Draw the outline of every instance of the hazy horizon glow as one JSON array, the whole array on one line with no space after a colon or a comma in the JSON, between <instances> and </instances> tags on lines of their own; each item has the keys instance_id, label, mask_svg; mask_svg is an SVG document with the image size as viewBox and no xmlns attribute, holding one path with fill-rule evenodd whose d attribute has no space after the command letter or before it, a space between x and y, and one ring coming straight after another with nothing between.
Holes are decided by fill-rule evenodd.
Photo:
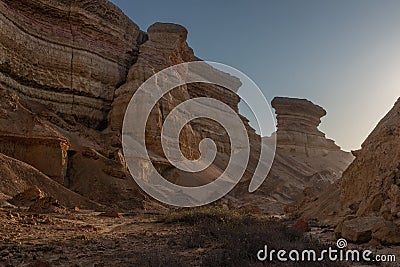
<instances>
[{"instance_id":1,"label":"hazy horizon glow","mask_svg":"<svg viewBox=\"0 0 400 267\"><path fill-rule=\"evenodd\" d=\"M252 1L191 1L176 0L143 2L139 4L129 1L113 0L128 16L144 30L156 21L179 23L189 30L188 43L201 59L223 63L238 69L249 76L263 91L270 100L275 96L283 96L305 98L325 108L328 114L322 121L320 128L324 132L345 150L357 149L383 116L390 110L400 94L400 26L400 1L393 0L375 1L371 0L333 1L306 0L302 1L289 0L269 1L256 0Z\"/></svg>"}]
</instances>

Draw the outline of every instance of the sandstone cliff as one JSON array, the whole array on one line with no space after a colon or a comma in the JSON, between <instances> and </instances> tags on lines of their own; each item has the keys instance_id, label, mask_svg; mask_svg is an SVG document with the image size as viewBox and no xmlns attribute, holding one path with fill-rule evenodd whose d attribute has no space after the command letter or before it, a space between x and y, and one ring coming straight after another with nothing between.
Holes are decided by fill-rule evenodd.
<instances>
[{"instance_id":1,"label":"sandstone cliff","mask_svg":"<svg viewBox=\"0 0 400 267\"><path fill-rule=\"evenodd\" d=\"M100 130L107 128L107 120L116 88L125 82L130 67L137 59L138 47L145 39L143 32L115 6L106 0L58 1L41 0L29 1L9 1L5 0L0 2L0 152L29 164L48 177L58 182L53 187L63 187L66 192L62 193L32 179L28 180L22 174L19 178L25 182L26 186L11 177L2 177L3 181L12 185L15 191L5 190L2 186L1 191L6 194L15 194L25 190L27 185L34 183L47 194L55 194L55 198L63 199L66 193L71 198L80 196L65 188L66 187L99 203L125 208L140 207L143 197L125 169L123 161L117 150L111 150L105 141L109 139L109 135L102 134ZM7 165L0 165L4 170Z\"/></svg>"},{"instance_id":2,"label":"sandstone cliff","mask_svg":"<svg viewBox=\"0 0 400 267\"><path fill-rule=\"evenodd\" d=\"M288 206L296 205L306 197L317 193L336 182L341 176L344 171L354 158L351 153L342 151L332 140L326 138L324 134L318 129L321 117L326 116L326 111L321 107L305 99L275 97L272 102L272 105L275 109L277 117L277 131L272 135L276 135L276 155L270 172L264 183L256 194L257 196L258 206L263 207L265 212L275 214L284 214ZM271 138L266 136L262 141L268 144Z\"/></svg>"},{"instance_id":3,"label":"sandstone cliff","mask_svg":"<svg viewBox=\"0 0 400 267\"><path fill-rule=\"evenodd\" d=\"M19 177L27 186L22 186L14 179L3 180L13 186L14 190L0 189L6 195L20 193L29 185L35 184L46 193L62 198L78 196L98 206L104 205L118 209L144 208L149 202L134 182L127 169L121 146L121 133L122 123L129 100L142 83L160 70L179 63L199 60L186 42L188 32L183 26L169 23L155 23L144 32L115 6L107 0L82 0L78 1L48 0L20 1L0 0L0 153L30 165L33 174L57 181L56 190L24 175ZM249 135L251 147L251 155L249 165L241 185L229 197L239 205L246 203L258 206L271 213L282 213L284 206L297 201L307 186L334 181L352 159L317 129L324 110L305 100L277 98L273 103L278 115L278 154L273 169L265 185L254 196L247 193L248 181L256 166L262 140L249 125L248 119L241 117ZM152 111L147 127L146 144L154 164L166 178L178 184L192 186L205 184L220 176L230 157L230 141L225 131L219 124L207 119L194 120L183 128L180 139L181 150L186 157L194 159L199 156L198 143L207 136L215 141L218 151L217 159L210 168L194 175L179 171L166 161L160 143L161 128L165 118L176 105L194 97L211 97L224 102L237 112L240 99L236 94L220 87L203 84L189 84L178 88L165 95ZM237 90L242 84L236 77L228 77ZM6 170L8 165L2 164L0 170Z\"/></svg>"},{"instance_id":4,"label":"sandstone cliff","mask_svg":"<svg viewBox=\"0 0 400 267\"><path fill-rule=\"evenodd\" d=\"M130 65L135 61L137 54L137 40L140 35L140 29L122 13L119 9L106 0L62 1L37 0L33 1L17 1L5 0L0 2L0 73L3 86L26 98L55 108L59 115L73 115L81 122L87 125L101 128L106 120L114 94L115 87L124 82Z\"/></svg>"},{"instance_id":5,"label":"sandstone cliff","mask_svg":"<svg viewBox=\"0 0 400 267\"><path fill-rule=\"evenodd\" d=\"M369 240L373 237L384 243L400 243L400 142L400 100L398 100L392 109L379 123L374 130L362 144L362 149L356 153L356 158L345 172L340 182L340 197L343 213L348 216L343 224L338 227L337 231L345 237L349 235L349 230L345 227L357 218L359 224L364 224L371 221L370 226L366 231L370 231L369 235L366 235L365 240L354 240L360 242ZM376 219L372 221L371 217Z\"/></svg>"},{"instance_id":6,"label":"sandstone cliff","mask_svg":"<svg viewBox=\"0 0 400 267\"><path fill-rule=\"evenodd\" d=\"M336 234L350 241L360 243L371 241L386 244L400 244L400 202L399 177L400 151L399 147L400 139L400 101L398 100L391 111L383 118L362 145L362 149L354 152L356 157L338 182L322 191L306 199L300 207L299 212L304 219L316 219L322 224L336 226Z\"/></svg>"},{"instance_id":7,"label":"sandstone cliff","mask_svg":"<svg viewBox=\"0 0 400 267\"><path fill-rule=\"evenodd\" d=\"M198 60L186 42L187 30L179 25L164 23L155 23L144 33L116 7L106 0L60 1L0 1L0 75L2 98L0 133L3 137L0 147L0 152L28 163L66 187L99 203L126 209L140 207L144 197L127 171L121 149L121 127L127 103L138 87L153 74L167 67L184 62ZM202 95L214 97L224 101L236 110L239 100L236 95L221 88L196 84L179 88L163 98L153 112L148 127L147 143L149 152L155 157L160 171L171 171L171 165L164 161L159 137L163 120L176 105L194 96ZM208 121L197 121L193 126L189 124L183 130L181 144L183 152L188 158L195 158L199 155L198 144L202 137L211 135L216 140L222 156L229 154L229 141L220 126ZM211 175L199 175L199 179L175 178L186 174L172 173L166 176L178 182L197 185L213 179ZM212 171L217 178L224 167L220 167Z\"/></svg>"}]
</instances>

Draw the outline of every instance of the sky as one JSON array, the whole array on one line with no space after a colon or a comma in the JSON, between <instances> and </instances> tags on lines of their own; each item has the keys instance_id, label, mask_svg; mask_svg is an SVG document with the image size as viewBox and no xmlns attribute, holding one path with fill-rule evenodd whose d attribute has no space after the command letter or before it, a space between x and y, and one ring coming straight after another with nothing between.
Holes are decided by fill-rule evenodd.
<instances>
[{"instance_id":1,"label":"sky","mask_svg":"<svg viewBox=\"0 0 400 267\"><path fill-rule=\"evenodd\" d=\"M189 30L188 42L197 56L205 60L223 63L242 71L258 85L269 100L276 96L283 96L305 98L325 108L327 112L319 128L345 150L357 150L379 121L393 106L400 94L400 0L338 0L334 1L320 0L251 0L247 1L197 0L139 1L111 0L118 6L144 31L156 21L179 23Z\"/></svg>"}]
</instances>

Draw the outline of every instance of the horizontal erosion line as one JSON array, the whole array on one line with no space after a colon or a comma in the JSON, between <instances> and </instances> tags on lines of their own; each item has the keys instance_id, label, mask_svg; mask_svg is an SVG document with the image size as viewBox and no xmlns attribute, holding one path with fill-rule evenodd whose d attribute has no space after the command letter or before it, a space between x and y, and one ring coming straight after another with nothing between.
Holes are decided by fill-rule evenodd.
<instances>
[{"instance_id":1,"label":"horizontal erosion line","mask_svg":"<svg viewBox=\"0 0 400 267\"><path fill-rule=\"evenodd\" d=\"M127 66L122 64L116 60L112 59L100 54L100 53L86 49L68 44L59 42L45 38L41 36L31 33L26 29L22 26L18 24L14 21L9 18L6 17L6 15L0 12L3 18L7 20L24 33L35 38L44 42L63 47L71 48L69 49L73 50L77 50L85 52L91 54L93 54L107 61L113 62L114 63L123 68L127 69L129 67Z\"/></svg>"},{"instance_id":2,"label":"horizontal erosion line","mask_svg":"<svg viewBox=\"0 0 400 267\"><path fill-rule=\"evenodd\" d=\"M74 91L73 89L65 87L61 88L62 87L54 87L46 85L39 84L39 83L33 80L30 80L24 77L22 77L18 75L9 68L8 67L1 64L0 65L0 71L3 75L12 79L21 85L39 90L49 92L63 93L69 95L76 95L90 98L94 99L98 99L106 101L105 99L93 96L93 95L87 92L81 91Z\"/></svg>"},{"instance_id":3,"label":"horizontal erosion line","mask_svg":"<svg viewBox=\"0 0 400 267\"><path fill-rule=\"evenodd\" d=\"M83 96L76 94L69 94L57 92L49 91L45 91L39 88L34 88L18 83L18 81L6 76L0 72L0 83L11 90L20 93L25 96L40 101L40 100L57 103L67 104L71 104L81 105L90 108L96 109L100 111L108 111L111 104L111 101L99 98L89 97Z\"/></svg>"}]
</instances>

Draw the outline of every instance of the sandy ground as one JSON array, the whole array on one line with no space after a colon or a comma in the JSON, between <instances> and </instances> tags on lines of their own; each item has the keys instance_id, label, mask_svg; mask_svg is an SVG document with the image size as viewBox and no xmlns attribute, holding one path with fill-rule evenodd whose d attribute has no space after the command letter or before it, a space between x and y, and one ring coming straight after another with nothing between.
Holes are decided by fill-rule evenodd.
<instances>
[{"instance_id":1,"label":"sandy ground","mask_svg":"<svg viewBox=\"0 0 400 267\"><path fill-rule=\"evenodd\" d=\"M100 216L100 212L84 211L75 211L64 214L33 214L23 210L9 209L0 209L0 216L1 226L0 233L0 266L131 266L155 266L159 265L168 266L168 262L164 264L162 258L157 256L159 251L171 251L180 257L189 257L195 260L196 254L201 252L194 250L181 251L178 245L180 236L186 231L183 226L167 224L157 221L159 216L148 214L125 214L120 218L111 218ZM173 250L168 248L175 245Z\"/></svg>"},{"instance_id":2,"label":"sandy ground","mask_svg":"<svg viewBox=\"0 0 400 267\"><path fill-rule=\"evenodd\" d=\"M200 266L202 256L218 249L212 241L201 248L191 247L184 243L184 236L191 231L190 225L177 223L167 223L163 214L136 212L122 214L118 217L103 217L100 212L81 210L67 210L63 212L47 214L40 214L29 212L25 208L5 207L0 209L0 266L33 266L37 267L58 266L176 266L184 262L186 266ZM311 235L321 241L331 244L337 241L331 229L312 228ZM385 254L395 254L400 260L400 247L388 247L365 245L356 248L371 249L374 253ZM382 266L399 266L395 264L383 264ZM360 264L351 264L351 266L364 266ZM355 249L354 245L348 246Z\"/></svg>"}]
</instances>

